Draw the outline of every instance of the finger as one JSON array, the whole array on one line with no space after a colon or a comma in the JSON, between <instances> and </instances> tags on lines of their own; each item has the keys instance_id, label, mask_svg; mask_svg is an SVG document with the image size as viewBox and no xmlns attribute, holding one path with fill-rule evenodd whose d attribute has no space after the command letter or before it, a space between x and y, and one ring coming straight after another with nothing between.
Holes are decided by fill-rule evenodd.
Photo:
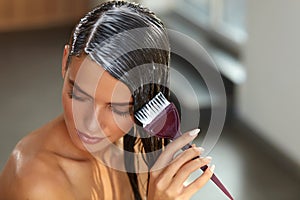
<instances>
[{"instance_id":1,"label":"finger","mask_svg":"<svg viewBox=\"0 0 300 200\"><path fill-rule=\"evenodd\" d=\"M184 195L188 198L198 191L200 189L209 181L213 174L215 167L215 165L210 166L208 169L203 172L203 174L194 181L187 186L185 187L183 196Z\"/></svg>"},{"instance_id":2,"label":"finger","mask_svg":"<svg viewBox=\"0 0 300 200\"><path fill-rule=\"evenodd\" d=\"M184 183L193 172L197 170L200 170L200 167L207 165L211 162L212 158L210 157L206 157L204 158L200 158L192 160L188 162L183 166L182 166L178 172L175 176L172 183L172 187L175 189L180 188L182 188Z\"/></svg>"},{"instance_id":3,"label":"finger","mask_svg":"<svg viewBox=\"0 0 300 200\"><path fill-rule=\"evenodd\" d=\"M175 159L185 151L181 149L177 151L173 156L173 161ZM201 153L205 150L201 147L196 147L195 143L194 145L193 143L190 148L198 148L201 152Z\"/></svg>"},{"instance_id":4,"label":"finger","mask_svg":"<svg viewBox=\"0 0 300 200\"><path fill-rule=\"evenodd\" d=\"M184 165L193 159L199 156L203 150L203 148L200 148L194 147L185 151L171 162L168 166L168 167L164 169L164 173L160 176L161 181L165 183L164 184L168 185L172 182L174 181L173 178Z\"/></svg>"},{"instance_id":5,"label":"finger","mask_svg":"<svg viewBox=\"0 0 300 200\"><path fill-rule=\"evenodd\" d=\"M156 162L152 168L152 171L162 170L165 167L171 162L175 153L184 146L194 140L198 133L199 133L200 129L195 129L191 131L185 133L181 136L166 146L166 148L163 152L159 157Z\"/></svg>"}]
</instances>

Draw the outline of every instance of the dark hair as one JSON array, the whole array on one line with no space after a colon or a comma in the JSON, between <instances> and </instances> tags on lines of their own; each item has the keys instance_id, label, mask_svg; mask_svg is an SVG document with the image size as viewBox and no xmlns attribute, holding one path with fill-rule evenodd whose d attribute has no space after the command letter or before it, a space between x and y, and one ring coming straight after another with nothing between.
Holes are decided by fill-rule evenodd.
<instances>
[{"instance_id":1,"label":"dark hair","mask_svg":"<svg viewBox=\"0 0 300 200\"><path fill-rule=\"evenodd\" d=\"M169 42L166 31L163 24L155 15L152 11L137 4L121 1L110 1L102 4L95 8L84 16L76 26L70 41L70 50L67 65L71 62L73 56L88 55L106 70L115 78L125 83L131 91L134 103L134 112L138 110L150 100L160 91L169 99L168 79L170 54L169 47ZM141 143L140 151L146 153L144 159L148 167L148 183L149 181L149 172L163 146L167 144L169 140L160 139L156 137L147 137L145 132L140 126L136 126L137 132L133 129L124 136L124 146L125 166L134 193L135 199L141 199L139 188L138 180L134 163L135 163L134 156L129 152L134 152L134 146ZM136 124L140 124L136 119ZM149 152L159 152L149 154ZM141 137L137 138L138 133Z\"/></svg>"}]
</instances>

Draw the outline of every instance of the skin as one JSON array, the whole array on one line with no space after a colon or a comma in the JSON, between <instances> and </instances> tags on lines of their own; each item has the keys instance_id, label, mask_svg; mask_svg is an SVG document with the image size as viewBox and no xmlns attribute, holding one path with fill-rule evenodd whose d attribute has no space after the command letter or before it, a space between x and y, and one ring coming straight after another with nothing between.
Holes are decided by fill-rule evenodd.
<instances>
[{"instance_id":1,"label":"skin","mask_svg":"<svg viewBox=\"0 0 300 200\"><path fill-rule=\"evenodd\" d=\"M39 129L26 136L17 144L0 176L0 199L27 199L31 200L40 199L93 199L133 199L131 187L126 173L107 167L95 159L93 152L100 151L103 158L102 162L106 164L113 164L123 162L121 152L111 152L111 147L116 145L119 141L133 126L133 117L131 113L123 114L130 110L132 100L130 92L126 85L115 79L95 63L83 56L73 58L67 70L66 66L69 48L66 44L62 61L62 74L64 81L62 92L62 100L64 113ZM200 167L209 163L210 159L206 158L192 159L202 154L199 148L194 147L187 150L174 158L175 153L182 147L193 140L197 136L186 133L167 146L166 150L161 155L153 167L150 174L149 192L148 199L188 199L208 181L212 175L211 170L206 170L201 176L188 186L184 186L184 182L191 173ZM82 142L77 130L92 137L105 138L96 144L89 144ZM81 88L88 96L82 93L71 84L69 80L74 80L75 84ZM70 90L78 99L70 98ZM121 102L126 106L114 105Z\"/></svg>"}]
</instances>

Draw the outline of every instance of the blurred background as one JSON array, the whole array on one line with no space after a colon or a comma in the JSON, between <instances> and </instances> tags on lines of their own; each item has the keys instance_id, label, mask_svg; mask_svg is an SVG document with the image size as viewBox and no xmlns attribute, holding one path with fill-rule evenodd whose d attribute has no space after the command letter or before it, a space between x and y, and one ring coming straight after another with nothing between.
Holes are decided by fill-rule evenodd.
<instances>
[{"instance_id":1,"label":"blurred background","mask_svg":"<svg viewBox=\"0 0 300 200\"><path fill-rule=\"evenodd\" d=\"M288 0L267 0L261 1L235 0L141 0L134 2L139 2L153 10L165 23L167 28L176 30L187 35L203 45L215 62L221 73L226 92L227 108L226 120L221 137L210 154L216 167L216 173L237 200L263 200L267 199L278 200L300 200L300 80L298 76L300 72L299 50L300 42L300 27L298 21L300 17L300 1ZM0 171L3 167L10 153L18 141L32 130L36 129L60 114L62 110L60 93L62 85L61 70L61 58L64 46L68 41L70 33L76 22L91 8L103 1L89 0L0 0L0 87L1 91L0 108L1 112L0 117L1 136L0 143ZM200 126L204 135L210 120L211 112L210 94L201 74L194 73L192 64L178 55L172 54L171 67L181 72L191 83L198 96L201 113ZM193 199L223 200L227 199L211 181L204 188L194 195ZM198 57L192 48L182 42L180 48L194 57ZM183 109L194 111L192 105L181 105ZM195 141L201 145L201 136ZM185 90L178 85L179 90ZM213 67L206 64L204 67Z\"/></svg>"}]
</instances>

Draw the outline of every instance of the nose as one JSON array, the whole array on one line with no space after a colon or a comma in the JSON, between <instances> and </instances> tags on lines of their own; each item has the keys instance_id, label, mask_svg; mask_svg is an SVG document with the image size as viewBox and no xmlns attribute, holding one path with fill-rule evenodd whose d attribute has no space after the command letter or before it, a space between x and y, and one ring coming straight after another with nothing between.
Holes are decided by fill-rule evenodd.
<instances>
[{"instance_id":1,"label":"nose","mask_svg":"<svg viewBox=\"0 0 300 200\"><path fill-rule=\"evenodd\" d=\"M103 133L104 132L100 130L104 130L106 125L105 126L105 121L104 116L101 111L101 109L100 107L96 107L88 114L88 118L87 116L85 123L87 127L86 127L90 134L97 135L95 134L99 135L99 133Z\"/></svg>"},{"instance_id":2,"label":"nose","mask_svg":"<svg viewBox=\"0 0 300 200\"><path fill-rule=\"evenodd\" d=\"M85 123L87 127L86 127L88 132L92 134L94 134L99 130L97 118L94 112L92 113L91 113L89 117L86 118L86 122Z\"/></svg>"}]
</instances>

